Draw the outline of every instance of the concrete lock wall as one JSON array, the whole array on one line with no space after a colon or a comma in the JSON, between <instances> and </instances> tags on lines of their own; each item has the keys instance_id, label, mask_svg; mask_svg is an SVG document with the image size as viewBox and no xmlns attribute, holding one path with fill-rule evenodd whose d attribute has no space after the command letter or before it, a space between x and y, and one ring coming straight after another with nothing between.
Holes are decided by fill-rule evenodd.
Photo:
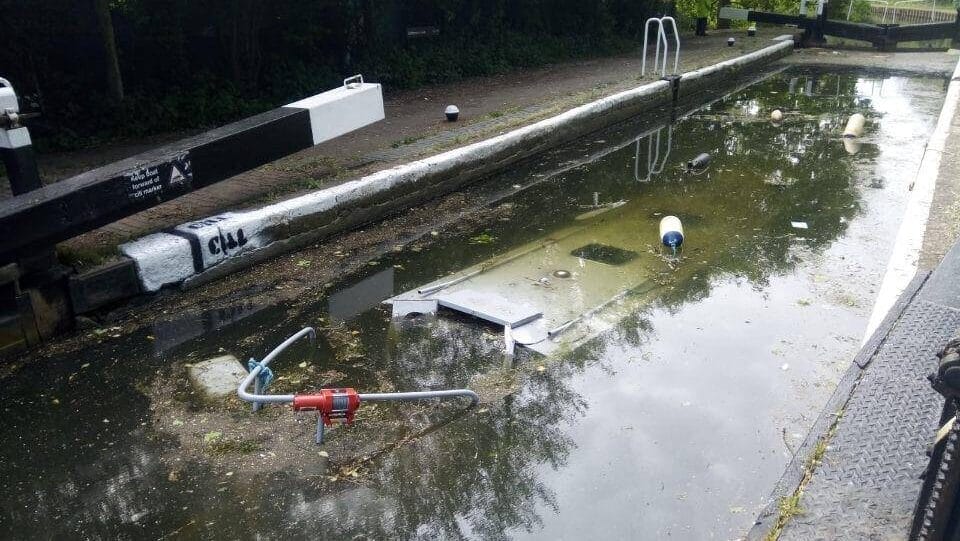
<instances>
[{"instance_id":1,"label":"concrete lock wall","mask_svg":"<svg viewBox=\"0 0 960 541\"><path fill-rule=\"evenodd\" d=\"M326 237L381 218L417 203L443 195L517 161L539 153L650 109L668 104L675 99L669 81L658 81L594 101L561 114L486 140L376 173L329 188L253 210L225 213L146 236L121 246L119 251L134 261L143 291L153 292L170 285L193 285L223 276L238 269L302 247ZM780 42L755 52L681 75L680 92L686 96L717 85L746 69L758 67L790 54L794 45L792 40Z\"/></svg>"}]
</instances>

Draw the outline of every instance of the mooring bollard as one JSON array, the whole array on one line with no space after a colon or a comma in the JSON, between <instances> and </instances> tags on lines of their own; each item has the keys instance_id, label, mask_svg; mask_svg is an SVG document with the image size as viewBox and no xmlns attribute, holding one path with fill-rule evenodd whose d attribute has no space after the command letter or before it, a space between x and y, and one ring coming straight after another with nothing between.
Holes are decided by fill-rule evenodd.
<instances>
[{"instance_id":1,"label":"mooring bollard","mask_svg":"<svg viewBox=\"0 0 960 541\"><path fill-rule=\"evenodd\" d=\"M459 108L455 105L450 105L446 107L445 112L446 119L450 122L456 122L460 113Z\"/></svg>"}]
</instances>

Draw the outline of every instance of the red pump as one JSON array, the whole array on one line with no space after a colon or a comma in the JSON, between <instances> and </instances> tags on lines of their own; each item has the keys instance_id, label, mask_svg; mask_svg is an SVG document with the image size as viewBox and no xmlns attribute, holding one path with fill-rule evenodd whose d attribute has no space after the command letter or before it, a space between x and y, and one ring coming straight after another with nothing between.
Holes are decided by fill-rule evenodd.
<instances>
[{"instance_id":1,"label":"red pump","mask_svg":"<svg viewBox=\"0 0 960 541\"><path fill-rule=\"evenodd\" d=\"M341 388L339 389L321 389L318 394L304 394L294 395L293 402L293 411L317 411L325 426L332 426L334 420L340 420L346 424L352 423L356 411L360 404L360 396L354 388Z\"/></svg>"}]
</instances>

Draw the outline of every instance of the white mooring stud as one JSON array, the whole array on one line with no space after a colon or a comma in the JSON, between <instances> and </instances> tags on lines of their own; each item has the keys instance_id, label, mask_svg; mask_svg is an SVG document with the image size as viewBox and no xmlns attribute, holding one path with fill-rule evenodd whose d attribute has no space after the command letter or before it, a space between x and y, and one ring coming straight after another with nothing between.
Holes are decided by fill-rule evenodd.
<instances>
[{"instance_id":1,"label":"white mooring stud","mask_svg":"<svg viewBox=\"0 0 960 541\"><path fill-rule=\"evenodd\" d=\"M772 122L781 122L783 119L783 112L778 109L776 109L771 112L770 118Z\"/></svg>"},{"instance_id":2,"label":"white mooring stud","mask_svg":"<svg viewBox=\"0 0 960 541\"><path fill-rule=\"evenodd\" d=\"M446 107L445 111L445 115L448 121L453 122L457 121L460 112L458 106L450 104Z\"/></svg>"}]
</instances>

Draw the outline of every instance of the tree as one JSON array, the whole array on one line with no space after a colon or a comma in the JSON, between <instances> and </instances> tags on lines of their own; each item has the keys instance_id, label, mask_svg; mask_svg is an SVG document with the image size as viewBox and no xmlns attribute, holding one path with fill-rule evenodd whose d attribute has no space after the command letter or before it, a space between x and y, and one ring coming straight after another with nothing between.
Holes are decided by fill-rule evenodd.
<instances>
[{"instance_id":1,"label":"tree","mask_svg":"<svg viewBox=\"0 0 960 541\"><path fill-rule=\"evenodd\" d=\"M108 94L115 104L124 100L124 89L120 69L114 30L110 9L110 0L93 0L93 7L97 25L98 36L102 45L104 56L105 71L104 75Z\"/></svg>"},{"instance_id":2,"label":"tree","mask_svg":"<svg viewBox=\"0 0 960 541\"><path fill-rule=\"evenodd\" d=\"M260 33L263 20L264 4L257 0L233 0L229 14L228 40L227 49L233 81L246 90L256 85L259 79L261 63Z\"/></svg>"}]
</instances>

